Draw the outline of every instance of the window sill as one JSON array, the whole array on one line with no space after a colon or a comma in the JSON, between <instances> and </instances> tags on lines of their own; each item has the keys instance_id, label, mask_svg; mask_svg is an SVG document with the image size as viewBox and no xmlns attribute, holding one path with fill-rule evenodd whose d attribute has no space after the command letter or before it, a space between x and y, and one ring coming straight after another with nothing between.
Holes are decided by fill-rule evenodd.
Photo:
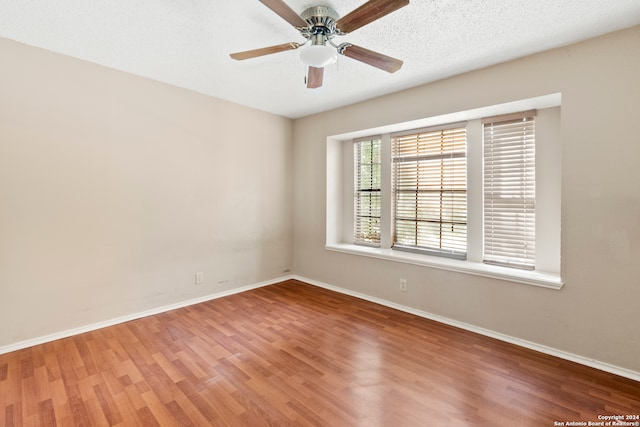
<instances>
[{"instance_id":1,"label":"window sill","mask_svg":"<svg viewBox=\"0 0 640 427\"><path fill-rule=\"evenodd\" d=\"M514 282L558 290L562 289L563 285L561 278L558 274L535 271L526 271L491 265L472 261L443 258L394 250L348 244L326 244L325 249L332 251L381 259L441 269Z\"/></svg>"}]
</instances>

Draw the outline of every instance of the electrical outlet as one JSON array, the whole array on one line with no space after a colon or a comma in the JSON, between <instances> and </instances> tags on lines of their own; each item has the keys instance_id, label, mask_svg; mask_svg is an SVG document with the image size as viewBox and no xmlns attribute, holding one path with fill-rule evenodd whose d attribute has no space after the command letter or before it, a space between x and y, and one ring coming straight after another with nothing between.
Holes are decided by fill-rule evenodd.
<instances>
[{"instance_id":1,"label":"electrical outlet","mask_svg":"<svg viewBox=\"0 0 640 427\"><path fill-rule=\"evenodd\" d=\"M196 285L203 284L205 280L204 277L204 273L202 272L197 272L195 275L195 283Z\"/></svg>"},{"instance_id":2,"label":"electrical outlet","mask_svg":"<svg viewBox=\"0 0 640 427\"><path fill-rule=\"evenodd\" d=\"M407 292L408 288L408 284L406 279L400 279L400 291Z\"/></svg>"}]
</instances>

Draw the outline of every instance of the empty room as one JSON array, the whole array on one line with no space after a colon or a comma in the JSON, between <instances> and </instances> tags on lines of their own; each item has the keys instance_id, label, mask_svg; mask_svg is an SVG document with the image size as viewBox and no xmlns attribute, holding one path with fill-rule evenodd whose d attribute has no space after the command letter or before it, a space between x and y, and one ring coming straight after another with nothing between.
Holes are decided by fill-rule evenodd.
<instances>
[{"instance_id":1,"label":"empty room","mask_svg":"<svg viewBox=\"0 0 640 427\"><path fill-rule=\"evenodd\" d=\"M640 3L636 0L594 1L302 0L80 1L0 0L0 426L640 426L640 166Z\"/></svg>"}]
</instances>

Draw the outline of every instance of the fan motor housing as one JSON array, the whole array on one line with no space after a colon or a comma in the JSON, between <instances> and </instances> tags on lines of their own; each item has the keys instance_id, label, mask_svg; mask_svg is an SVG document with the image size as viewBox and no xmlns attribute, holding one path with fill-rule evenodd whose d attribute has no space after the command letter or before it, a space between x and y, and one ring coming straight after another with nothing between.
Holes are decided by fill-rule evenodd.
<instances>
[{"instance_id":1,"label":"fan motor housing","mask_svg":"<svg viewBox=\"0 0 640 427\"><path fill-rule=\"evenodd\" d=\"M336 33L336 21L339 19L339 15L336 11L329 7L323 6L317 6L306 9L300 16L308 23L308 31L312 34L319 34L330 35Z\"/></svg>"}]
</instances>

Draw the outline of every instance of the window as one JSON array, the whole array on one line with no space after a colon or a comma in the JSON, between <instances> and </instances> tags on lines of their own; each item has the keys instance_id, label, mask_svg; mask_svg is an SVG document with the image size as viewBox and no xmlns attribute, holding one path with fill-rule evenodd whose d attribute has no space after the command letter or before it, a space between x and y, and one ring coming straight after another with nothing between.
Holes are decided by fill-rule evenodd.
<instances>
[{"instance_id":1,"label":"window","mask_svg":"<svg viewBox=\"0 0 640 427\"><path fill-rule=\"evenodd\" d=\"M467 218L466 132L465 127L448 127L443 129L426 129L416 132L392 135L393 195L394 224L393 247L402 250L424 251L430 254L462 258L466 258Z\"/></svg>"},{"instance_id":2,"label":"window","mask_svg":"<svg viewBox=\"0 0 640 427\"><path fill-rule=\"evenodd\" d=\"M402 263L406 263L561 290L561 191L562 187L561 94L554 94L395 124L327 137L326 250Z\"/></svg>"},{"instance_id":3,"label":"window","mask_svg":"<svg viewBox=\"0 0 640 427\"><path fill-rule=\"evenodd\" d=\"M483 262L525 269L534 269L535 265L535 123L534 118L535 110L521 114L483 119L484 135L484 251Z\"/></svg>"},{"instance_id":4,"label":"window","mask_svg":"<svg viewBox=\"0 0 640 427\"><path fill-rule=\"evenodd\" d=\"M355 175L354 210L354 243L380 245L381 190L381 139L357 140L354 144Z\"/></svg>"}]
</instances>

